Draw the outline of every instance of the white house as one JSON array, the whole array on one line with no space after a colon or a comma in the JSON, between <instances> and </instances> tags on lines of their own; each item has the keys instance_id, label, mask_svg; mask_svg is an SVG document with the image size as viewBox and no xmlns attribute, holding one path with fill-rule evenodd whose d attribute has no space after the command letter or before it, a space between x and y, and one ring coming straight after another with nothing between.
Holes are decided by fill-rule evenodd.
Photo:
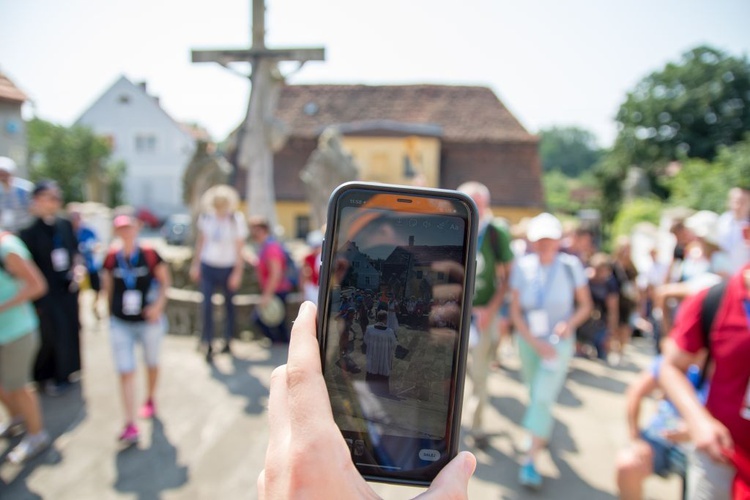
<instances>
[{"instance_id":1,"label":"white house","mask_svg":"<svg viewBox=\"0 0 750 500\"><path fill-rule=\"evenodd\" d=\"M22 107L27 97L7 76L0 72L0 155L12 158L17 165L16 176L26 177L27 173L26 164L27 156L26 133L26 126L22 116Z\"/></svg>"},{"instance_id":2,"label":"white house","mask_svg":"<svg viewBox=\"0 0 750 500\"><path fill-rule=\"evenodd\" d=\"M146 208L160 217L185 211L182 195L182 176L195 150L195 139L162 109L157 98L148 94L145 83L135 84L122 75L118 80L95 101L80 117L75 124L90 127L96 134L109 137L113 146L113 160L123 160L127 168L124 181L125 198L127 203L137 208Z\"/></svg>"}]
</instances>

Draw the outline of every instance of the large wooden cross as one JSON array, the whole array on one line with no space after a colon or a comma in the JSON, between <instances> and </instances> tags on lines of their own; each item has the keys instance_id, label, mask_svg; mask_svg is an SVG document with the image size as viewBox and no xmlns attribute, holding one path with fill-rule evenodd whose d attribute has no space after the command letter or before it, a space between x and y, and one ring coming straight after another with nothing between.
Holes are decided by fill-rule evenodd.
<instances>
[{"instance_id":1,"label":"large wooden cross","mask_svg":"<svg viewBox=\"0 0 750 500\"><path fill-rule=\"evenodd\" d=\"M266 217L274 228L276 223L275 192L273 177L273 166L272 125L279 94L284 81L278 71L278 62L289 61L297 62L301 65L308 61L325 59L324 48L300 48L268 49L265 45L265 0L252 0L252 46L248 49L192 50L192 63L215 62L226 67L233 62L249 62L251 66L251 90L247 113L237 139L238 157L238 166L247 169L246 202L248 215Z\"/></svg>"}]
</instances>

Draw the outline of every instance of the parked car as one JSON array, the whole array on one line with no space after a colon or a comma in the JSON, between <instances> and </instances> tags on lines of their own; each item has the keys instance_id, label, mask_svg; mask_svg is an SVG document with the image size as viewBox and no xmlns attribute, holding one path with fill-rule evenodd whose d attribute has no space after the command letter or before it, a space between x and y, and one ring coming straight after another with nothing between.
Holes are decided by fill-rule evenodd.
<instances>
[{"instance_id":1,"label":"parked car","mask_svg":"<svg viewBox=\"0 0 750 500\"><path fill-rule=\"evenodd\" d=\"M161 225L161 221L153 212L146 208L142 207L136 211L136 217L143 223L146 228L156 229Z\"/></svg>"},{"instance_id":2,"label":"parked car","mask_svg":"<svg viewBox=\"0 0 750 500\"><path fill-rule=\"evenodd\" d=\"M188 214L175 214L167 217L167 218L161 228L161 236L165 238L166 242L170 245L184 245L188 244L191 237L191 216Z\"/></svg>"}]
</instances>

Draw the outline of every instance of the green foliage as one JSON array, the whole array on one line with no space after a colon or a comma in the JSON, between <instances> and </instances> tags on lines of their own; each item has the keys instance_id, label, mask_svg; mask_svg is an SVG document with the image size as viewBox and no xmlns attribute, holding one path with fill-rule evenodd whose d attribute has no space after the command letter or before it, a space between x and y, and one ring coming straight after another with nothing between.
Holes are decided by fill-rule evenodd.
<instances>
[{"instance_id":1,"label":"green foliage","mask_svg":"<svg viewBox=\"0 0 750 500\"><path fill-rule=\"evenodd\" d=\"M630 163L644 166L662 163L687 157L713 160L719 146L733 144L741 140L745 132L750 130L750 65L746 58L734 58L712 47L700 46L685 53L679 63L668 63L665 68L646 77L629 93L616 118L621 127L615 147L623 149Z\"/></svg>"},{"instance_id":2,"label":"green foliage","mask_svg":"<svg viewBox=\"0 0 750 500\"><path fill-rule=\"evenodd\" d=\"M127 171L127 167L124 161L120 161L112 163L108 163L105 168L105 182L109 189L107 205L114 207L125 205L126 201L124 197L124 179Z\"/></svg>"},{"instance_id":3,"label":"green foliage","mask_svg":"<svg viewBox=\"0 0 750 500\"><path fill-rule=\"evenodd\" d=\"M610 233L611 239L621 235L629 235L636 224L643 222L649 222L658 226L661 214L664 208L664 204L656 198L639 198L629 202L624 205L615 218L612 224Z\"/></svg>"},{"instance_id":4,"label":"green foliage","mask_svg":"<svg viewBox=\"0 0 750 500\"><path fill-rule=\"evenodd\" d=\"M543 174L543 188L548 209L554 213L576 214L582 208L590 208L598 203L599 193L595 178L591 173L583 174L575 179L568 177L558 170L554 170Z\"/></svg>"},{"instance_id":5,"label":"green foliage","mask_svg":"<svg viewBox=\"0 0 750 500\"><path fill-rule=\"evenodd\" d=\"M670 200L671 204L693 208L697 210L710 210L722 213L726 208L727 194L730 188L737 186L750 188L750 133L745 140L731 147L720 147L716 159L712 162L696 159L685 162L681 170L669 183L672 194Z\"/></svg>"},{"instance_id":6,"label":"green foliage","mask_svg":"<svg viewBox=\"0 0 750 500\"><path fill-rule=\"evenodd\" d=\"M540 131L539 152L544 172L558 171L569 177L577 177L583 173L589 171L601 156L601 151L597 145L595 136L590 132L577 127L554 127Z\"/></svg>"},{"instance_id":7,"label":"green foliage","mask_svg":"<svg viewBox=\"0 0 750 500\"><path fill-rule=\"evenodd\" d=\"M605 226L613 220L620 208L622 201L622 184L627 172L621 168L621 161L617 152L613 151L606 154L600 162L595 167L594 174L600 193L600 203L598 207L602 216L602 220Z\"/></svg>"},{"instance_id":8,"label":"green foliage","mask_svg":"<svg viewBox=\"0 0 750 500\"><path fill-rule=\"evenodd\" d=\"M28 142L31 161L30 170L30 180L53 179L60 185L65 201L98 201L113 204L119 203L122 193L122 179L125 173L125 165L110 162L111 148L106 138L97 136L89 129L82 127L74 127L68 128L36 118L28 123ZM108 192L102 193L101 186L115 188Z\"/></svg>"},{"instance_id":9,"label":"green foliage","mask_svg":"<svg viewBox=\"0 0 750 500\"><path fill-rule=\"evenodd\" d=\"M676 202L698 203L699 198L708 199L707 190L697 188L697 178L712 177L717 173L713 170L700 175L700 167L710 163L694 163L687 168L690 181L670 181L663 174L671 161L701 158L710 162L725 148L741 141L745 133L750 131L750 65L745 57L732 57L715 48L700 46L685 53L677 63L669 63L660 71L655 72L640 81L629 94L616 115L620 130L612 149L598 166L596 171L603 197L602 214L604 222L612 221L620 207L622 195L620 187L630 166L638 166L644 169L651 184L653 193L663 200L670 199L670 190L678 190ZM715 179L705 179L707 188L724 196L726 192L723 183L720 190L715 187ZM688 197L692 185L694 193Z\"/></svg>"}]
</instances>

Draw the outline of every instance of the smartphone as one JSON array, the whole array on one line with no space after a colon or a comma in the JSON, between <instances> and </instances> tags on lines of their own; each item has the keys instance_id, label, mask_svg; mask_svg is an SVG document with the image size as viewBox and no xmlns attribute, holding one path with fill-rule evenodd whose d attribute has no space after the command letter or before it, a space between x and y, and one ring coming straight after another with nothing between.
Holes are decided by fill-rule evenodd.
<instances>
[{"instance_id":1,"label":"smartphone","mask_svg":"<svg viewBox=\"0 0 750 500\"><path fill-rule=\"evenodd\" d=\"M457 453L459 437L474 278L478 211L470 198L456 191L364 183L346 183L337 188L330 198L320 276L318 331L323 371L336 423L350 448L353 461L365 480L426 486Z\"/></svg>"}]
</instances>

